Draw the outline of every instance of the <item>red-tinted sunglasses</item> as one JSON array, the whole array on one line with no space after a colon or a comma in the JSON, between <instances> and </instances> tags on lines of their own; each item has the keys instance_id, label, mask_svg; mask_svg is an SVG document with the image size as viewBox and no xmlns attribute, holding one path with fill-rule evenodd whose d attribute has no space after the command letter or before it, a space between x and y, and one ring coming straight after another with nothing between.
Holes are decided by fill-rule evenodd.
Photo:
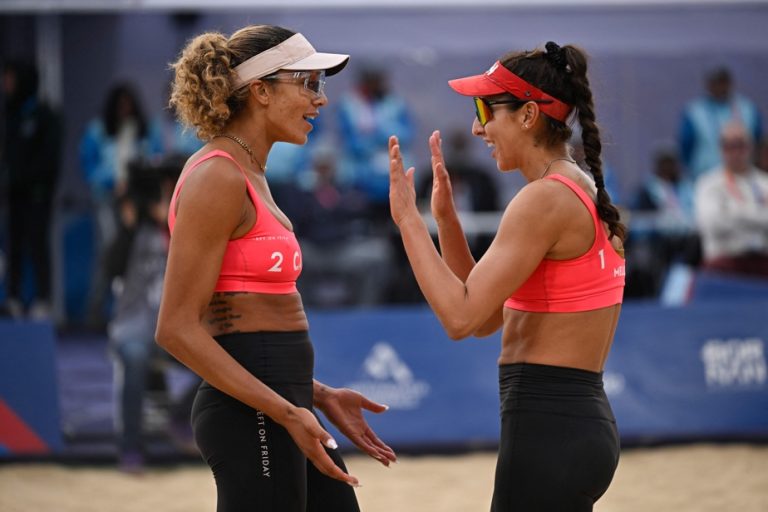
<instances>
[{"instance_id":1,"label":"red-tinted sunglasses","mask_svg":"<svg viewBox=\"0 0 768 512\"><path fill-rule=\"evenodd\" d=\"M473 97L474 104L477 118L483 128L493 117L491 106L499 104L519 104L526 103L529 101L533 101L537 103L552 103L552 100L524 100L513 98L515 99L499 100L490 100L480 97Z\"/></svg>"}]
</instances>

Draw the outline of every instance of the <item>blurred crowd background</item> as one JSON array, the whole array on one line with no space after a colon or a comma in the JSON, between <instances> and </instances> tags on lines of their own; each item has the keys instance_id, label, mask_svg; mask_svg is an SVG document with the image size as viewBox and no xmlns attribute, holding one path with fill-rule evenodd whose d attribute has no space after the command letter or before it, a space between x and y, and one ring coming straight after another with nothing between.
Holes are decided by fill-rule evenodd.
<instances>
[{"instance_id":1,"label":"blurred crowd background","mask_svg":"<svg viewBox=\"0 0 768 512\"><path fill-rule=\"evenodd\" d=\"M245 24L277 24L304 33L318 49L352 54L348 69L327 82L328 106L322 110L306 147L276 144L269 157L267 175L277 203L293 221L305 257L299 288L308 309L364 308L423 303L388 214L387 137L398 134L408 164L417 167L417 186L427 216L431 176L427 138L434 129L442 130L447 163L473 252L479 258L490 242L502 210L524 183L518 175L498 173L488 148L470 134L474 113L472 103L449 90L448 79L481 72L508 50L541 48L547 40L582 46L591 56L591 77L602 134L608 191L629 225L626 299L673 304L685 302L686 281L702 269L768 281L768 146L764 124L768 108L768 3L762 1L594 2L449 2L430 5L322 3L310 8L299 2L224 2L220 8L195 2L62 2L54 9L49 2L3 1L0 6L0 316L51 321L61 332L86 331L109 336L111 349L128 373L154 355L134 352L122 340L154 318L161 291L167 236L166 219L169 196L186 158L202 145L191 132L183 130L167 107L171 77L169 66L189 37L210 29L228 34ZM572 141L575 158L579 159L579 134ZM128 398L122 409L142 407Z\"/></svg>"},{"instance_id":2,"label":"blurred crowd background","mask_svg":"<svg viewBox=\"0 0 768 512\"><path fill-rule=\"evenodd\" d=\"M104 328L114 311L114 301L125 266L138 217L146 217L146 193L166 195L186 157L201 145L192 132L184 132L166 105L171 77L168 66L188 38L206 29L228 33L246 23L280 24L305 33L317 46L353 55L349 69L328 83L329 101L305 147L278 144L270 155L267 171L279 203L292 218L307 254L302 289L308 307L364 306L421 301L387 217L386 139L391 133L400 136L408 163L417 167L420 193L428 199L430 175L426 139L431 130L441 129L460 207L466 213L472 247L480 257L494 231L493 212L500 212L522 184L518 176L500 174L482 143L471 137L472 105L446 87L448 78L482 70L509 49L531 49L549 40L583 46L592 56L592 76L603 134L609 191L630 224L627 298L660 298L670 271L678 262L692 268L724 255L701 241L705 212L697 216L696 183L731 157L731 165L768 167L762 117L767 110L768 42L763 33L768 11L764 2L725 2L631 5L613 1L601 7L564 2L559 6L381 8L245 8L193 10L28 11L10 9L0 16L0 65L3 69L2 190L0 244L3 313L10 316L52 317L58 326ZM760 256L745 269L733 264L727 270L765 274L766 226L757 222L736 250ZM748 195L727 187L734 199L766 208L765 185L747 178ZM721 129L730 122L743 127L723 146ZM578 156L579 137L572 142Z\"/></svg>"}]
</instances>

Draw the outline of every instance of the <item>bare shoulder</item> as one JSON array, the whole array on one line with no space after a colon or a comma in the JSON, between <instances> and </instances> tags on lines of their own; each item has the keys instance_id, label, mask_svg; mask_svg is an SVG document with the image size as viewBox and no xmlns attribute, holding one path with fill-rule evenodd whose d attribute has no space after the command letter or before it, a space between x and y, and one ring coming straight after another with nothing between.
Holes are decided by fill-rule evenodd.
<instances>
[{"instance_id":1,"label":"bare shoulder","mask_svg":"<svg viewBox=\"0 0 768 512\"><path fill-rule=\"evenodd\" d=\"M228 237L243 220L245 201L247 197L246 178L238 168L235 162L223 157L213 157L199 164L193 169L186 168L182 174L184 182L177 198L176 209L177 216L175 233L198 234L205 230L226 232Z\"/></svg>"},{"instance_id":2,"label":"bare shoulder","mask_svg":"<svg viewBox=\"0 0 768 512\"><path fill-rule=\"evenodd\" d=\"M573 208L581 204L579 198L566 186L554 180L536 180L523 187L510 202L505 213L505 217L509 214L510 216L535 219L538 224L547 219L551 220L561 217L571 216L574 212Z\"/></svg>"},{"instance_id":3,"label":"bare shoulder","mask_svg":"<svg viewBox=\"0 0 768 512\"><path fill-rule=\"evenodd\" d=\"M182 173L185 180L181 193L186 196L201 194L207 195L234 194L241 195L246 187L245 177L238 168L236 163L226 157L214 156L197 165L193 170L189 167L195 163L191 158Z\"/></svg>"}]
</instances>

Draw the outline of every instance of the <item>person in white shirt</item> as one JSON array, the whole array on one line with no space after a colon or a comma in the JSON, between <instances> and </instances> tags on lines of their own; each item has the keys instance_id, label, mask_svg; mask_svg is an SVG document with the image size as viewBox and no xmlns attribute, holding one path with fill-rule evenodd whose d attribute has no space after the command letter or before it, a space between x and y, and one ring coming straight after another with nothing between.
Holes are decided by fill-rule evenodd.
<instances>
[{"instance_id":1,"label":"person in white shirt","mask_svg":"<svg viewBox=\"0 0 768 512\"><path fill-rule=\"evenodd\" d=\"M751 136L742 123L732 122L722 128L720 141L723 163L698 179L695 191L695 213L703 244L704 267L715 271L762 276L768 279L768 176L755 167L752 161L753 143Z\"/></svg>"}]
</instances>

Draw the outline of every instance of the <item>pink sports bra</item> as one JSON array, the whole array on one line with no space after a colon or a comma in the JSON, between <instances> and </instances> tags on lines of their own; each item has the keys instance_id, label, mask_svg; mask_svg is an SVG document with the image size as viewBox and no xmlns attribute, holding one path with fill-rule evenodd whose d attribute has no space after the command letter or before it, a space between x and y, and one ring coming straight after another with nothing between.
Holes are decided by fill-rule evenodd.
<instances>
[{"instance_id":1,"label":"pink sports bra","mask_svg":"<svg viewBox=\"0 0 768 512\"><path fill-rule=\"evenodd\" d=\"M294 233L277 220L263 202L253 187L244 170L230 154L220 150L213 150L194 162L182 178L171 201L168 222L172 234L176 218L175 204L185 180L196 167L211 158L222 157L233 161L246 179L247 192L255 206L257 218L255 223L248 233L239 238L228 241L221 268L214 292L250 292L270 294L289 294L297 292L296 281L302 269L302 257L299 245Z\"/></svg>"},{"instance_id":2,"label":"pink sports bra","mask_svg":"<svg viewBox=\"0 0 768 512\"><path fill-rule=\"evenodd\" d=\"M558 181L569 187L586 206L592 217L595 230L595 240L592 246L584 255L568 260L544 259L526 281L505 302L505 307L517 310L535 312L573 312L588 311L622 303L625 280L625 260L614 249L607 236L593 200L573 181L561 175L554 174L544 178Z\"/></svg>"}]
</instances>

